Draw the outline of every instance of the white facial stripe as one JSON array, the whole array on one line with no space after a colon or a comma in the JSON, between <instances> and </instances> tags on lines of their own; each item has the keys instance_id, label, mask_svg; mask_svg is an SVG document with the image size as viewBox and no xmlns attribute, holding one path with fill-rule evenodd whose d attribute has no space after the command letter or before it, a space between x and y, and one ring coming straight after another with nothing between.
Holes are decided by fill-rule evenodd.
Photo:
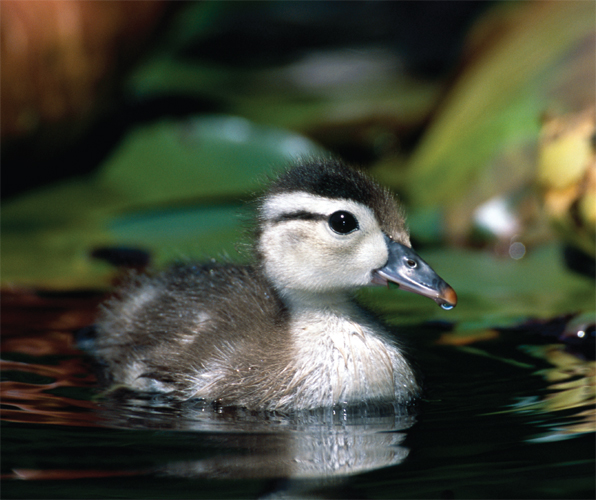
<instances>
[{"instance_id":1,"label":"white facial stripe","mask_svg":"<svg viewBox=\"0 0 596 500\"><path fill-rule=\"evenodd\" d=\"M363 209L372 212L369 208L361 204L351 200L341 199L332 199L304 192L292 192L274 196L268 199L264 204L262 210L263 215L266 220L274 220L285 214L296 212L304 211L318 214L329 215L339 210L345 210L354 213L361 213Z\"/></svg>"}]
</instances>

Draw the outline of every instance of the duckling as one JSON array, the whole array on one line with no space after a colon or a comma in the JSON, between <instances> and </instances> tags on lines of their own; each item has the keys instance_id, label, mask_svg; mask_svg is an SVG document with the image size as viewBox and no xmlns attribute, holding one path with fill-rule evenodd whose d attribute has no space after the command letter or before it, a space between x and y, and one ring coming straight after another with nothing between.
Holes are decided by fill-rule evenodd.
<instances>
[{"instance_id":1,"label":"duckling","mask_svg":"<svg viewBox=\"0 0 596 500\"><path fill-rule=\"evenodd\" d=\"M404 215L389 190L380 186L364 174L334 159L307 159L295 165L275 179L258 203L253 265L211 263L177 265L154 276L136 276L102 307L97 326L97 354L107 365L113 381L137 390L165 393L177 399L199 398L248 409L289 411L371 401L407 402L419 395L419 385L399 343L378 320L354 302L352 292L360 286L397 284L403 289L431 298L448 310L457 303L456 292L412 250Z\"/></svg>"}]
</instances>

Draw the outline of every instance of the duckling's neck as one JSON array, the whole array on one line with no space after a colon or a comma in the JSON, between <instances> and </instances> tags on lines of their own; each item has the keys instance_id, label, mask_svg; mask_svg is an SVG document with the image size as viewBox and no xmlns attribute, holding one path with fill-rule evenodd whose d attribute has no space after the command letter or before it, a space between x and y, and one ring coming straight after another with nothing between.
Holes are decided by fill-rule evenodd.
<instances>
[{"instance_id":1,"label":"duckling's neck","mask_svg":"<svg viewBox=\"0 0 596 500\"><path fill-rule=\"evenodd\" d=\"M330 340L330 347L339 339L356 331L362 331L362 323L366 322L360 310L352 300L349 294L344 291L319 293L299 291L284 295L284 299L290 313L290 328L294 341L305 347L317 345L324 339Z\"/></svg>"},{"instance_id":2,"label":"duckling's neck","mask_svg":"<svg viewBox=\"0 0 596 500\"><path fill-rule=\"evenodd\" d=\"M351 295L345 291L318 293L303 291L286 294L284 298L290 314L290 330L295 341L300 344L305 341L306 345L313 343L317 344L323 339L333 340L330 345L339 338L346 335L350 336L355 331L363 332L363 325L368 323L359 307L351 299Z\"/></svg>"},{"instance_id":3,"label":"duckling's neck","mask_svg":"<svg viewBox=\"0 0 596 500\"><path fill-rule=\"evenodd\" d=\"M344 291L338 292L333 291L329 292L314 292L298 290L286 291L283 295L283 299L292 316L299 316L313 314L320 314L325 312L331 314L336 314L349 313L355 309L350 299L350 295Z\"/></svg>"}]
</instances>

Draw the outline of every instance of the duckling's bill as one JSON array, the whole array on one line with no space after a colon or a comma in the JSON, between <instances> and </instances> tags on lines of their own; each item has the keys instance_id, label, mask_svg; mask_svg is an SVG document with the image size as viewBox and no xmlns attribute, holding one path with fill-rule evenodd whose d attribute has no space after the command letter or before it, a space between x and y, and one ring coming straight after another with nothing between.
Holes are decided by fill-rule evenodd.
<instances>
[{"instance_id":1,"label":"duckling's bill","mask_svg":"<svg viewBox=\"0 0 596 500\"><path fill-rule=\"evenodd\" d=\"M457 303L457 293L412 249L391 239L384 235L389 255L387 263L381 268L373 272L372 284L386 285L390 282L397 284L400 288L432 299L439 305L445 309L452 309Z\"/></svg>"}]
</instances>

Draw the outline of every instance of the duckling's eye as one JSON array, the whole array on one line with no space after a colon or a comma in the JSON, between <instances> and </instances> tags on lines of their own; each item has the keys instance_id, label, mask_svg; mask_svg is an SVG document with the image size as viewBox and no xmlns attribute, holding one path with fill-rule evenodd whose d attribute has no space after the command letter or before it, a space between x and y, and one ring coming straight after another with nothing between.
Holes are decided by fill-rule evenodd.
<instances>
[{"instance_id":1,"label":"duckling's eye","mask_svg":"<svg viewBox=\"0 0 596 500\"><path fill-rule=\"evenodd\" d=\"M357 219L351 213L344 211L337 211L330 215L328 221L329 227L335 232L341 234L347 234L353 232L359 228Z\"/></svg>"}]
</instances>

